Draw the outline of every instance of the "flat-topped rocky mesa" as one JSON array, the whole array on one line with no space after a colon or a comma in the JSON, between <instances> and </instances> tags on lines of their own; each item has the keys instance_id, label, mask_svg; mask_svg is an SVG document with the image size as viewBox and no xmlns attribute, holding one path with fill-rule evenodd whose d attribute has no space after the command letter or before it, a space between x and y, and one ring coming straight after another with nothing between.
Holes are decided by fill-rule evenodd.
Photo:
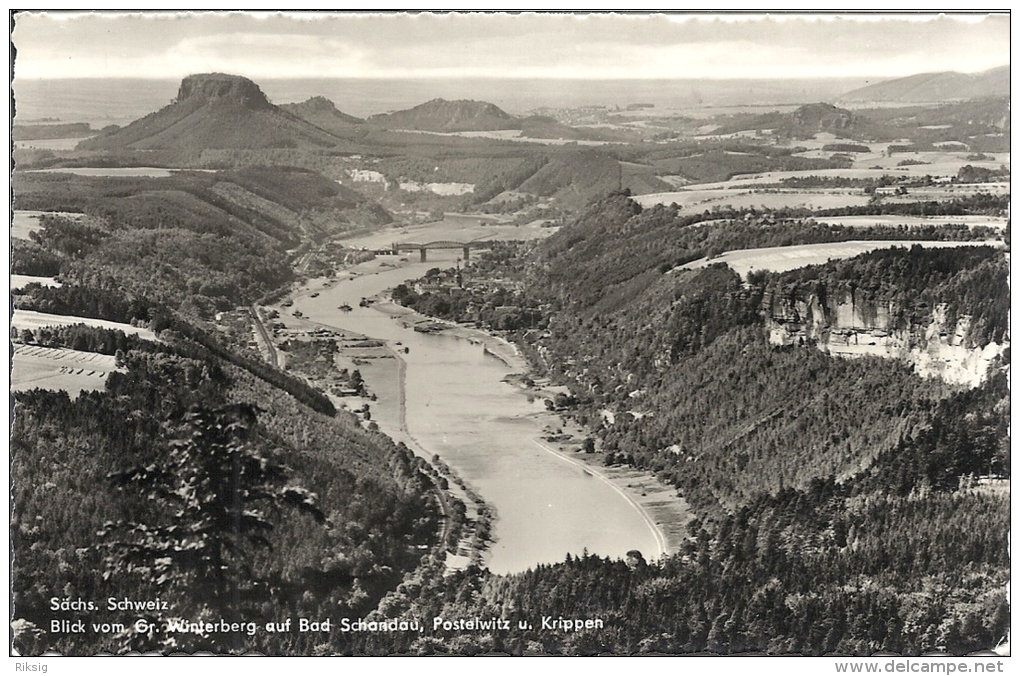
<instances>
[{"instance_id":1,"label":"flat-topped rocky mesa","mask_svg":"<svg viewBox=\"0 0 1020 676\"><path fill-rule=\"evenodd\" d=\"M252 81L244 77L219 73L189 75L184 78L181 83L176 101L180 103L193 99L198 99L204 102L224 101L235 102L252 109L269 109L273 107L261 89Z\"/></svg>"},{"instance_id":2,"label":"flat-topped rocky mesa","mask_svg":"<svg viewBox=\"0 0 1020 676\"><path fill-rule=\"evenodd\" d=\"M342 140L332 134L271 103L256 83L244 77L218 73L189 75L183 79L176 99L167 106L125 126L84 141L78 146L78 150L165 149L180 152L200 152L207 149L267 149L272 148L311 149L335 147Z\"/></svg>"}]
</instances>

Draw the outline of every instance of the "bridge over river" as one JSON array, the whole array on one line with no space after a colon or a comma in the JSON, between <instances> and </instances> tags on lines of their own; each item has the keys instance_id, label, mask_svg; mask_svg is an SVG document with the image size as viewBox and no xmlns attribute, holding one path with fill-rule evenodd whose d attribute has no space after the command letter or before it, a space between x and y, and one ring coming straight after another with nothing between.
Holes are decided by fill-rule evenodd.
<instances>
[{"instance_id":1,"label":"bridge over river","mask_svg":"<svg viewBox=\"0 0 1020 676\"><path fill-rule=\"evenodd\" d=\"M425 243L415 243L411 242L393 243L390 250L394 254L398 254L403 251L419 250L421 263L427 260L427 250L432 249L455 249L459 248L463 250L463 257L465 261L470 259L470 252L472 248L477 249L491 249L494 242L489 240L476 240L468 242L462 242L442 240Z\"/></svg>"}]
</instances>

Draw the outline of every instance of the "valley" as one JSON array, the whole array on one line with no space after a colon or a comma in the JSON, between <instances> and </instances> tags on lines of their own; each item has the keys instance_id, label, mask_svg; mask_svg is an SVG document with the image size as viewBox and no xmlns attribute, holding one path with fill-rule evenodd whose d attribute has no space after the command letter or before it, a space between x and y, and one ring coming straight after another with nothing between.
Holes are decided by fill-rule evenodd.
<instances>
[{"instance_id":1,"label":"valley","mask_svg":"<svg viewBox=\"0 0 1020 676\"><path fill-rule=\"evenodd\" d=\"M777 96L774 103L539 105L511 112L489 101L427 97L405 108L328 99L322 91L219 73L191 74L177 84L175 98L149 95L139 116L99 128L107 102L79 118L15 124L11 282L13 547L13 587L22 654L198 650L279 654L637 654L641 653L962 654L995 647L1008 629L1009 535L1010 193L1009 97L999 71L837 90L828 103ZM532 628L456 635L370 633L92 636L46 631L66 616L47 601L87 593L173 598L168 618L217 616L262 623L311 616L424 622L434 617L599 615L608 627L565 636ZM227 529L230 490L250 501L244 528ZM227 460L239 488L222 488ZM198 483L212 496L188 502Z\"/></svg>"}]
</instances>

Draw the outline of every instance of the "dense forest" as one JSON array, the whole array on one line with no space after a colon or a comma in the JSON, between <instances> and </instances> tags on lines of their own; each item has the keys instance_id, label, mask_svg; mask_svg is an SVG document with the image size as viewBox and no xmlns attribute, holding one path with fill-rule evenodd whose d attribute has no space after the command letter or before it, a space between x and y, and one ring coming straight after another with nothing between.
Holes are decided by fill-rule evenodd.
<instances>
[{"instance_id":1,"label":"dense forest","mask_svg":"<svg viewBox=\"0 0 1020 676\"><path fill-rule=\"evenodd\" d=\"M64 196L80 196L84 216L43 216L31 240L15 247L14 269L60 277L62 286L27 285L11 297L15 308L143 326L156 333L158 342L83 324L12 331L13 342L114 355L117 367L101 391L86 391L73 398L65 392L36 389L15 393L11 441L14 563L12 569L17 650L22 654L121 652L132 649L313 654L322 637L314 633L139 632L133 621L270 621L371 612L382 597L426 561L441 559L456 531L446 526L437 492L440 478L432 467L348 413L336 410L331 400L299 376L277 369L246 349L239 349L209 320L214 311L248 305L268 292L285 288L295 277L285 249L309 235L287 223L223 208L198 176L196 194L178 189L193 179L184 176L168 191L153 185L158 179L64 182L52 179ZM276 173L249 171L230 178L286 209L284 197L270 192ZM336 200L336 183L295 172L311 192L291 198ZM141 609L107 608L107 598L154 602ZM127 623L123 630L94 630L92 624Z\"/></svg>"},{"instance_id":2,"label":"dense forest","mask_svg":"<svg viewBox=\"0 0 1020 676\"><path fill-rule=\"evenodd\" d=\"M636 554L623 562L586 555L510 577L470 571L419 591L408 606L423 617L501 616L513 619L512 630L407 640L403 648L411 653L612 654L740 653L869 655L881 651L915 655L936 649L962 654L994 646L1009 629L1009 609L1004 593L1009 577L1009 527L1008 488L972 480L931 481L930 471L940 472L940 460L968 458L974 445L956 445L969 434L1004 447L1008 386L1001 373L977 390L950 397L938 406L938 425L900 441L857 478L839 482L830 477L816 479L802 489L789 487L756 497L712 525L694 522L691 539L679 554L649 564ZM542 631L541 618L602 619L605 627L579 631ZM379 652L393 649L371 636L352 652ZM984 471L967 461L950 471ZM517 618L533 621L534 630L519 630Z\"/></svg>"},{"instance_id":3,"label":"dense forest","mask_svg":"<svg viewBox=\"0 0 1020 676\"><path fill-rule=\"evenodd\" d=\"M742 504L754 490L806 485L815 477L852 475L870 462L871 455L927 419L935 402L950 393L944 385L912 375L904 364L879 359L835 360L813 349L781 349L769 345L762 324L769 297L807 286L824 298L852 285L857 295L894 301L910 321L927 323L935 304L945 304L948 316L971 315L978 347L1008 334L1008 284L1003 254L990 248L888 250L781 274L757 273L744 283L725 265L674 272L661 259L679 262L702 254L715 237L732 238L726 249L766 245L768 237L811 238L816 228L780 224L730 229L727 225L683 227L669 210L641 210L624 195L617 195L542 244L531 289L550 306L547 333L523 342L556 378L569 382L578 397L581 421L601 428L607 462L627 462L650 467L681 488L690 501L705 506ZM606 408L614 413L612 425L599 422Z\"/></svg>"},{"instance_id":4,"label":"dense forest","mask_svg":"<svg viewBox=\"0 0 1020 676\"><path fill-rule=\"evenodd\" d=\"M835 229L806 220L748 217L706 223L664 206L643 210L622 192L593 203L588 212L537 247L505 250L479 260L476 273L527 281L519 293L483 287L421 293L399 287L394 298L421 311L462 319L492 296L541 313L533 327L503 327L550 377L573 391L565 412L595 432L604 463L643 467L677 488L698 513L682 552L650 564L636 552L626 562L583 556L507 578L472 570L412 595L397 590L395 606L420 617L493 616L537 620L542 616L605 620L605 628L575 632L512 630L407 639L404 649L413 653L506 652L516 654L677 653L870 654L881 649L911 655L937 649L963 653L995 646L1008 629L1008 479L1010 475L1008 354L992 366L984 383L974 391L916 375L905 363L874 357L836 359L814 348L770 346L763 324L771 297L809 292L824 298L847 292L902 308L904 322L926 322L937 304L951 317L971 316L973 346L1008 340L1008 265L1001 251L986 246L957 249L894 248L784 273L758 272L743 281L724 264L680 272L674 266L722 250L842 239L897 238L895 228ZM965 228L944 227L911 232L912 238L949 239L976 237ZM368 638L352 652L392 650ZM985 203L974 198L966 207L980 212Z\"/></svg>"},{"instance_id":5,"label":"dense forest","mask_svg":"<svg viewBox=\"0 0 1020 676\"><path fill-rule=\"evenodd\" d=\"M86 392L72 400L64 392L30 391L17 394L12 440L14 500L13 542L19 553L13 569L17 617L43 631L27 633L23 647L31 652L43 648L73 654L129 649L241 649L309 653L314 646L301 644L297 633L267 644L265 636L228 646L212 635L152 636L48 633L52 620L88 618L90 622L122 622L125 615L102 607L88 614L51 608L51 599L172 598L171 609L146 617L193 619L242 616L248 621L282 620L293 615L324 617L340 607L353 614L366 613L409 572L419 566L423 551L436 544L440 518L433 498L434 482L421 460L377 433L366 432L352 415L321 416L265 381L214 356L179 333L164 332L162 344L111 335L100 328L66 327L39 337L48 345L114 351L122 371L112 374L105 392ZM203 440L211 431L229 438L218 441L263 468L252 477L245 509L255 521L237 531L197 506L182 505L175 482L229 480L237 474L212 466L204 454L217 445ZM189 465L175 453L186 446L193 452ZM210 568L208 557L218 548L219 564ZM189 539L206 547L190 554Z\"/></svg>"}]
</instances>

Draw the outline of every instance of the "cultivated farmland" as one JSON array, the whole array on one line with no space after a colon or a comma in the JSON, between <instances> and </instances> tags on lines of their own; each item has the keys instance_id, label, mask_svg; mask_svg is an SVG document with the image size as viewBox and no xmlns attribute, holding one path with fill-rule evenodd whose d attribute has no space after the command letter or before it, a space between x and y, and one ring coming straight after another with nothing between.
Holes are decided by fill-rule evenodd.
<instances>
[{"instance_id":1,"label":"cultivated farmland","mask_svg":"<svg viewBox=\"0 0 1020 676\"><path fill-rule=\"evenodd\" d=\"M82 391L104 389L108 374L116 369L114 356L67 349L18 344L15 349L11 377L11 391L22 391L37 388L56 390L66 390L73 398Z\"/></svg>"},{"instance_id":2,"label":"cultivated farmland","mask_svg":"<svg viewBox=\"0 0 1020 676\"><path fill-rule=\"evenodd\" d=\"M120 330L129 335L134 334L143 339L156 340L156 336L151 330L122 323L85 317L60 315L17 309L11 320L11 327L20 330L29 329L33 330L43 327L62 326L80 324L108 329Z\"/></svg>"},{"instance_id":3,"label":"cultivated farmland","mask_svg":"<svg viewBox=\"0 0 1020 676\"><path fill-rule=\"evenodd\" d=\"M833 259L850 258L873 250L895 247L908 248L916 244L926 247L935 248L984 245L997 247L1003 245L1000 241L967 242L899 240L873 241L856 241L736 250L727 252L713 258L702 258L678 267L674 270L697 269L719 262L725 263L742 277L755 270L768 270L774 272L783 272L811 265L823 264Z\"/></svg>"}]
</instances>

